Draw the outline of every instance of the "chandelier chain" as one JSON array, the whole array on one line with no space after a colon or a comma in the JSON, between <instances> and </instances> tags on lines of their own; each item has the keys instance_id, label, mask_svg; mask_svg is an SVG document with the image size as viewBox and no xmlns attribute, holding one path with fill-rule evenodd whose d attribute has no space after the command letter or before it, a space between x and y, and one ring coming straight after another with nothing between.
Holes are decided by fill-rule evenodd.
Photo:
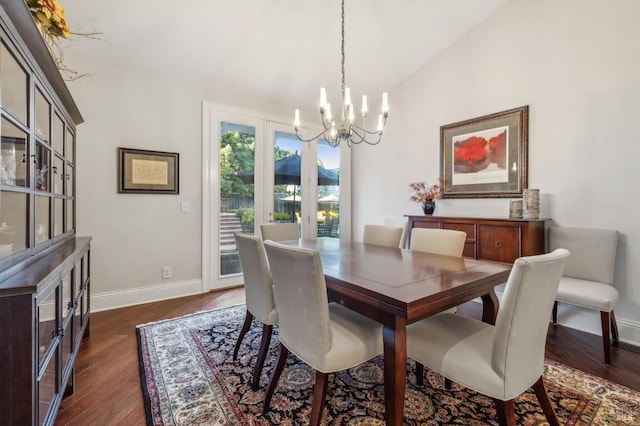
<instances>
[{"instance_id":1,"label":"chandelier chain","mask_svg":"<svg viewBox=\"0 0 640 426\"><path fill-rule=\"evenodd\" d=\"M341 11L342 15L341 40L341 59L342 73L341 86L343 98L346 85L345 84L345 25L344 0L342 0L342 6Z\"/></svg>"}]
</instances>

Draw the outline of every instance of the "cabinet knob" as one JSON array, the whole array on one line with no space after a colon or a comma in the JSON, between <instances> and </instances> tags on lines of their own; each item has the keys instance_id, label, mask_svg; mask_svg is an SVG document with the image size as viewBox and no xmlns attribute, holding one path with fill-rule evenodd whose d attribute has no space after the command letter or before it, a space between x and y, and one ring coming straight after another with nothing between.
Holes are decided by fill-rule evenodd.
<instances>
[{"instance_id":1,"label":"cabinet knob","mask_svg":"<svg viewBox=\"0 0 640 426\"><path fill-rule=\"evenodd\" d=\"M495 247L497 248L501 248L503 246L502 242L498 240L498 241L495 242Z\"/></svg>"}]
</instances>

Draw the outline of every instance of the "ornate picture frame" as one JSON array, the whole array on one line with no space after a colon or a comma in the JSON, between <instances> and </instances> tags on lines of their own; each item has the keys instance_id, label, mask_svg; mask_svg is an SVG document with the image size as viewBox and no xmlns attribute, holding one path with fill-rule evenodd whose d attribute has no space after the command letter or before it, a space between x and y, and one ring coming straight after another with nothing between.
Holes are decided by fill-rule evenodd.
<instances>
[{"instance_id":1,"label":"ornate picture frame","mask_svg":"<svg viewBox=\"0 0 640 426\"><path fill-rule=\"evenodd\" d=\"M118 193L161 194L179 194L179 154L175 153L125 148L118 148L119 167L118 174Z\"/></svg>"},{"instance_id":2,"label":"ornate picture frame","mask_svg":"<svg viewBox=\"0 0 640 426\"><path fill-rule=\"evenodd\" d=\"M444 180L443 198L497 198L520 197L528 184L527 158L528 154L528 105L512 109L442 126L440 132L441 151L440 160L440 176Z\"/></svg>"}]
</instances>

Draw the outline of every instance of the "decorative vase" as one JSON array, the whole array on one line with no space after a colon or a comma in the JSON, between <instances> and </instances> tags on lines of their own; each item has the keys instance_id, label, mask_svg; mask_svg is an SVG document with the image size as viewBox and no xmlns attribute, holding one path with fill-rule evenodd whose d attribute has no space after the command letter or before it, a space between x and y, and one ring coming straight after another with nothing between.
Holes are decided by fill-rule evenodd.
<instances>
[{"instance_id":1,"label":"decorative vase","mask_svg":"<svg viewBox=\"0 0 640 426\"><path fill-rule=\"evenodd\" d=\"M436 206L436 201L432 199L430 200L425 200L422 205L422 207L424 214L428 215L432 215L434 213Z\"/></svg>"}]
</instances>

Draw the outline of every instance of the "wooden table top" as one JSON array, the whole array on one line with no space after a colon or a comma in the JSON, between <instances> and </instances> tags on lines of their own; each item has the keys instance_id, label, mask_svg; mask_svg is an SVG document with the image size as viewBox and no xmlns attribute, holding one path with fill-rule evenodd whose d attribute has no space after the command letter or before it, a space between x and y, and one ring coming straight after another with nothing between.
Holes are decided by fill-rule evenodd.
<instances>
[{"instance_id":1,"label":"wooden table top","mask_svg":"<svg viewBox=\"0 0 640 426\"><path fill-rule=\"evenodd\" d=\"M497 281L505 282L512 268L511 264L446 256L366 244L329 238L320 238L316 240L305 240L285 242L288 244L319 250L328 288L338 285L342 287L341 292L350 289L365 298L371 298L385 305L388 311L403 314L411 323L416 315L423 316L425 307L432 303L442 304L443 300L451 299L451 307L457 304L456 299L464 299L468 300L486 293L487 285L495 286ZM422 312L415 312L418 308Z\"/></svg>"}]
</instances>

